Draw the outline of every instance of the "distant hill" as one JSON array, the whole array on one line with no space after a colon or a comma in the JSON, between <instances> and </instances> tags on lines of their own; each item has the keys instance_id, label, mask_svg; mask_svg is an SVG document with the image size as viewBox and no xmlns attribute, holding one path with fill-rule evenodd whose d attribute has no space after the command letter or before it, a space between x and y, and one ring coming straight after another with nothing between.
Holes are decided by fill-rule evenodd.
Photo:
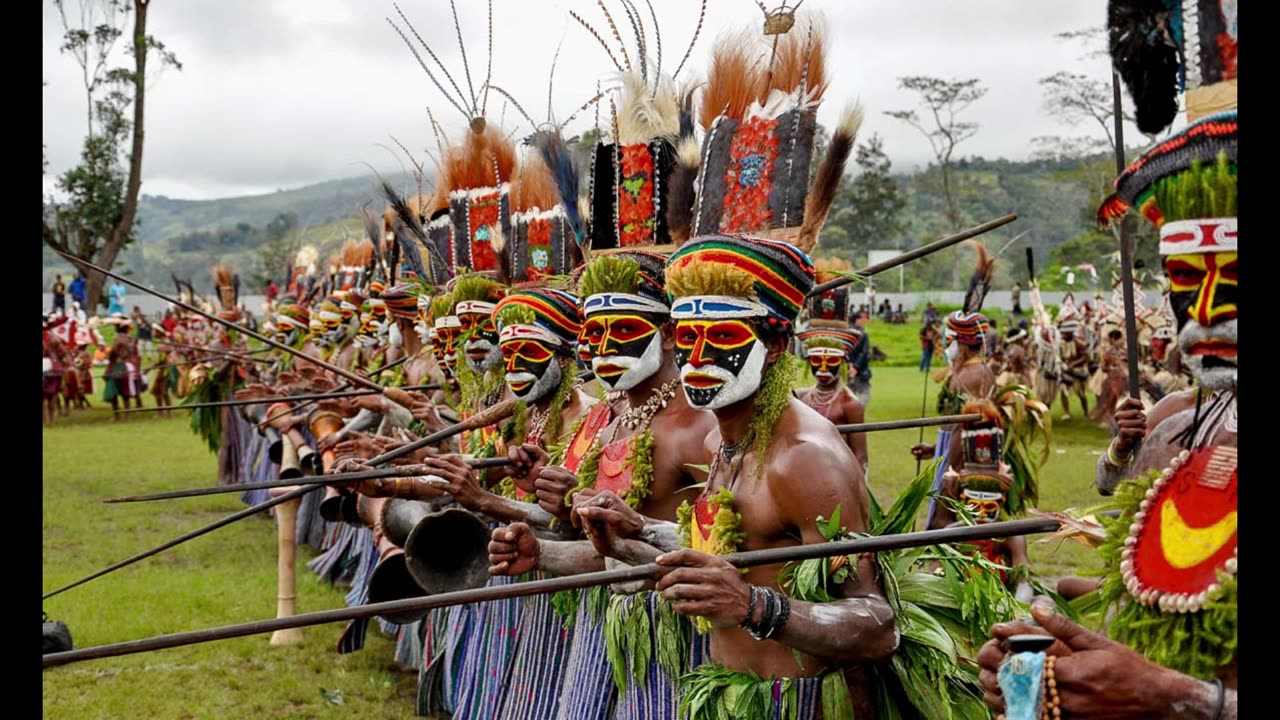
<instances>
[{"instance_id":1,"label":"distant hill","mask_svg":"<svg viewBox=\"0 0 1280 720\"><path fill-rule=\"evenodd\" d=\"M138 239L146 245L195 231L213 231L243 223L255 227L263 227L279 214L290 212L296 214L300 226L322 226L344 217L354 216L365 202L370 202L380 208L385 204L380 198L375 178L367 175L320 183L291 190L280 190L271 194L207 200L185 200L145 195L140 199L138 215L141 223L137 230ZM406 188L413 181L397 173L386 177L396 188Z\"/></svg>"}]
</instances>

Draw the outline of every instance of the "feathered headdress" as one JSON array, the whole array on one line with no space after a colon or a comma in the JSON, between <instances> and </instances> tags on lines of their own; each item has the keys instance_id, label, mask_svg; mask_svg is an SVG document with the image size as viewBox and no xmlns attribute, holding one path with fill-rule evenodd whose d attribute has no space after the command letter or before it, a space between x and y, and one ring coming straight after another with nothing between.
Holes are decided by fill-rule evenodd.
<instances>
[{"instance_id":1,"label":"feathered headdress","mask_svg":"<svg viewBox=\"0 0 1280 720\"><path fill-rule=\"evenodd\" d=\"M1178 95L1185 91L1188 120L1193 122L1207 114L1219 112L1236 107L1237 33L1236 0L1110 0L1108 7L1109 48L1114 66L1134 99L1137 125L1144 134L1155 135L1172 123L1178 111Z\"/></svg>"},{"instance_id":2,"label":"feathered headdress","mask_svg":"<svg viewBox=\"0 0 1280 720\"><path fill-rule=\"evenodd\" d=\"M976 267L971 279L964 299L963 308L966 313L976 313L980 311L990 286L996 258L990 257L983 243L976 241L975 246L976 254Z\"/></svg>"},{"instance_id":3,"label":"feathered headdress","mask_svg":"<svg viewBox=\"0 0 1280 720\"><path fill-rule=\"evenodd\" d=\"M703 98L701 121L705 133L692 234L753 234L788 241L805 253L812 251L828 214L862 120L861 110L854 105L845 111L810 185L811 162L817 124L816 113L828 85L825 63L827 38L819 20L809 15L793 30L776 36L773 43L765 43L759 35L739 34L723 36L716 45Z\"/></svg>"},{"instance_id":4,"label":"feathered headdress","mask_svg":"<svg viewBox=\"0 0 1280 720\"><path fill-rule=\"evenodd\" d=\"M611 120L607 141L596 142L589 165L590 238L592 250L629 249L670 250L678 241L688 238L687 221L668 212L669 202L688 207L693 188L690 173L678 174L679 184L670 183L678 169L677 146L692 134L692 123L686 120L691 107L689 94L677 91L676 80L701 32L701 15L688 49L673 73L664 72L661 31L657 18L650 5L651 29L631 4L624 0L621 6L634 33L635 45L630 52L606 3L598 2L618 47L621 63L601 34L577 13L569 14L600 43L617 72L620 85L618 101L610 100Z\"/></svg>"}]
</instances>

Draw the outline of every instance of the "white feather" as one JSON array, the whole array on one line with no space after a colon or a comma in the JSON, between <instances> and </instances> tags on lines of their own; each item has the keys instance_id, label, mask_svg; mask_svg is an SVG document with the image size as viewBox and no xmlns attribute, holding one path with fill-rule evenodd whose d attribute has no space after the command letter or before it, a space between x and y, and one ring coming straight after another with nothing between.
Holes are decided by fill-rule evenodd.
<instances>
[{"instance_id":1,"label":"white feather","mask_svg":"<svg viewBox=\"0 0 1280 720\"><path fill-rule=\"evenodd\" d=\"M679 102L673 81L665 76L656 80L656 85L650 85L636 72L624 72L620 77L622 82L621 105L618 114L618 143L623 146L637 144L644 144L661 137L675 137L679 131Z\"/></svg>"}]
</instances>

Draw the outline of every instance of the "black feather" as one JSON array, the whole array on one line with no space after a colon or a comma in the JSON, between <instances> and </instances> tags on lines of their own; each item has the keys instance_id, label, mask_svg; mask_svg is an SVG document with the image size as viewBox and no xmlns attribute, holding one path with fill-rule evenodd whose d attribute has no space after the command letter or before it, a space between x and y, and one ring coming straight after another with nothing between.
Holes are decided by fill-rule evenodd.
<instances>
[{"instance_id":1,"label":"black feather","mask_svg":"<svg viewBox=\"0 0 1280 720\"><path fill-rule=\"evenodd\" d=\"M390 184L382 180L382 192L395 212L398 222L393 223L397 246L401 246L406 259L419 277L430 278L431 276L426 270L418 246L424 247L445 267L449 267L449 263L439 256L438 251L430 241L427 233L414 213Z\"/></svg>"},{"instance_id":2,"label":"black feather","mask_svg":"<svg viewBox=\"0 0 1280 720\"><path fill-rule=\"evenodd\" d=\"M1183 88L1185 59L1181 44L1181 33L1174 35L1174 23L1181 11L1178 0L1110 0L1108 7L1109 47L1114 68L1127 88L1135 104L1135 117L1138 128L1146 135L1158 134L1172 123L1178 113L1178 95Z\"/></svg>"},{"instance_id":3,"label":"black feather","mask_svg":"<svg viewBox=\"0 0 1280 720\"><path fill-rule=\"evenodd\" d=\"M980 312L991 283L991 278L994 267L995 259L988 256L985 246L979 241L975 246L977 253L977 264L964 298L963 309L965 313L971 313Z\"/></svg>"},{"instance_id":4,"label":"black feather","mask_svg":"<svg viewBox=\"0 0 1280 720\"><path fill-rule=\"evenodd\" d=\"M1026 262L1029 282L1034 282L1036 277L1035 273L1033 248L1028 247L1025 249L1026 255Z\"/></svg>"}]
</instances>

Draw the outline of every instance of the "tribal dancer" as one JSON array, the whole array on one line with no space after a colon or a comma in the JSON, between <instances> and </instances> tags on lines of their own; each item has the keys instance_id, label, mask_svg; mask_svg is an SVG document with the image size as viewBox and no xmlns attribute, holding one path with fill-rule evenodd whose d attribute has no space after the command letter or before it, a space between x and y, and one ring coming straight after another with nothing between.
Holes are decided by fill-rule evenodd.
<instances>
[{"instance_id":1,"label":"tribal dancer","mask_svg":"<svg viewBox=\"0 0 1280 720\"><path fill-rule=\"evenodd\" d=\"M822 295L807 300L810 330L799 334L815 385L796 392L799 399L835 424L863 423L864 409L861 402L848 386L851 358L865 337L848 324L849 310L848 290L846 286L827 291ZM849 446L862 465L865 478L868 470L868 461L866 437L864 433L849 433L844 436ZM834 270L853 270L846 264L829 263L826 267L820 260L817 264L817 282L821 283L835 278Z\"/></svg>"}]
</instances>

